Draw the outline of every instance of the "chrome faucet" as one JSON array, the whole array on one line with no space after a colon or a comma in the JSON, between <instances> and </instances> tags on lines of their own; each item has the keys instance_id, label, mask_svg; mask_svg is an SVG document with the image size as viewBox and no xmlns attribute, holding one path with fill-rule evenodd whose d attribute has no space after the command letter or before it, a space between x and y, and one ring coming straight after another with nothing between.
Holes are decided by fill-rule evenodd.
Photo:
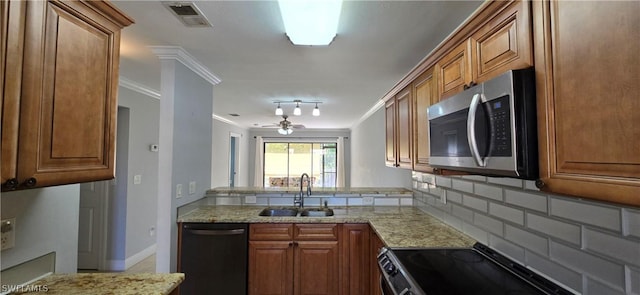
<instances>
[{"instance_id":1,"label":"chrome faucet","mask_svg":"<svg viewBox=\"0 0 640 295\"><path fill-rule=\"evenodd\" d=\"M305 194L303 192L303 186L305 175L307 179L307 185L306 196L312 195L311 194L311 180L308 174L307 173L303 173L300 178L300 192L297 198L295 196L294 199L294 205L296 205L301 208L305 207L304 206L304 198Z\"/></svg>"}]
</instances>

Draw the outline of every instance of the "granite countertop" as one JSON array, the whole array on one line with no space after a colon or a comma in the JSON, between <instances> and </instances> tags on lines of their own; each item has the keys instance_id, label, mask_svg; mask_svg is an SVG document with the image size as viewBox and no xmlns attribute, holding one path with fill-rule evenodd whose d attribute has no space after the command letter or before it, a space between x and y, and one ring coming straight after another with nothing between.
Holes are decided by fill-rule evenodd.
<instances>
[{"instance_id":1,"label":"granite countertop","mask_svg":"<svg viewBox=\"0 0 640 295\"><path fill-rule=\"evenodd\" d=\"M334 216L328 217L262 217L257 214L265 207L257 206L226 206L202 205L191 211L178 217L178 222L195 222L208 223L212 222L245 223L369 223L382 240L386 246L394 248L429 247L470 247L476 242L472 238L414 207L381 206L377 207L372 206L352 207L331 207L334 211Z\"/></svg>"},{"instance_id":2,"label":"granite countertop","mask_svg":"<svg viewBox=\"0 0 640 295\"><path fill-rule=\"evenodd\" d=\"M87 294L98 295L164 295L169 294L184 280L185 275L181 273L174 273L170 274L160 273L138 273L134 274L120 273L79 273L75 274L53 274L29 284L9 294L39 294L44 293L48 294L81 295Z\"/></svg>"},{"instance_id":3,"label":"granite countertop","mask_svg":"<svg viewBox=\"0 0 640 295\"><path fill-rule=\"evenodd\" d=\"M312 187L313 194L320 194L318 195L327 194L412 194L411 190L405 188L375 187L344 187L332 188ZM301 189L297 187L223 187L211 188L205 193L210 194L259 194L282 193L298 193Z\"/></svg>"}]
</instances>

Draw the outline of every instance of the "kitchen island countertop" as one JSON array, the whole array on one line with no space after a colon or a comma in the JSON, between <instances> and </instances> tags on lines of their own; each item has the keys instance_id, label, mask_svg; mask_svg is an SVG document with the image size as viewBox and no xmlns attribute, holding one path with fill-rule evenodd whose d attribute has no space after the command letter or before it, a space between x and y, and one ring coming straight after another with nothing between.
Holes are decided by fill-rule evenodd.
<instances>
[{"instance_id":1,"label":"kitchen island countertop","mask_svg":"<svg viewBox=\"0 0 640 295\"><path fill-rule=\"evenodd\" d=\"M52 274L20 288L11 294L39 294L44 293L48 294L81 295L87 294L98 295L110 295L114 294L121 295L164 295L171 294L185 278L185 275L181 273L134 273L78 273L76 274Z\"/></svg>"},{"instance_id":2,"label":"kitchen island countertop","mask_svg":"<svg viewBox=\"0 0 640 295\"><path fill-rule=\"evenodd\" d=\"M265 207L257 206L226 206L202 205L189 212L178 216L178 222L219 223L368 223L388 247L470 247L474 244L475 240L415 207L409 206L370 206L332 207L336 215L329 217L262 217L257 214Z\"/></svg>"}]
</instances>

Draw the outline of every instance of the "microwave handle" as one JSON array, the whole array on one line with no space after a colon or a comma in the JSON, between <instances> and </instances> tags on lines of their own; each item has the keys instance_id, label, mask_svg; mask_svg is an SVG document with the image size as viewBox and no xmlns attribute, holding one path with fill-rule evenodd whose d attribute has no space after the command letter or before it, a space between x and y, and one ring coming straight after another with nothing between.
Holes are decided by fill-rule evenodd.
<instances>
[{"instance_id":1,"label":"microwave handle","mask_svg":"<svg viewBox=\"0 0 640 295\"><path fill-rule=\"evenodd\" d=\"M467 135L468 143L470 148L471 154L476 163L480 167L486 167L486 161L480 156L477 144L475 130L475 117L477 109L481 101L485 101L483 93L479 93L474 95L470 104L469 109L467 121Z\"/></svg>"}]
</instances>

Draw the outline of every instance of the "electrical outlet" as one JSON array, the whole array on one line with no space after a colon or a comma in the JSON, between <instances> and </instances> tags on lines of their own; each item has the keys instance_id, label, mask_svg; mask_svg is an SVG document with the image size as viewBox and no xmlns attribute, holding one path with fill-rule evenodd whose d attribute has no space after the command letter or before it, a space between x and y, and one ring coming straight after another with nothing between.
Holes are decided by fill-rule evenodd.
<instances>
[{"instance_id":1,"label":"electrical outlet","mask_svg":"<svg viewBox=\"0 0 640 295\"><path fill-rule=\"evenodd\" d=\"M257 201L256 196L245 196L245 203L248 204L255 204Z\"/></svg>"},{"instance_id":2,"label":"electrical outlet","mask_svg":"<svg viewBox=\"0 0 640 295\"><path fill-rule=\"evenodd\" d=\"M150 227L149 232L149 236L151 236L151 237L155 236L155 227Z\"/></svg>"},{"instance_id":3,"label":"electrical outlet","mask_svg":"<svg viewBox=\"0 0 640 295\"><path fill-rule=\"evenodd\" d=\"M183 194L182 196L182 188L183 188L182 184L177 184L176 187L176 198L182 198Z\"/></svg>"},{"instance_id":4,"label":"electrical outlet","mask_svg":"<svg viewBox=\"0 0 640 295\"><path fill-rule=\"evenodd\" d=\"M1 250L12 248L15 246L15 218L11 219L2 220L1 222Z\"/></svg>"},{"instance_id":5,"label":"electrical outlet","mask_svg":"<svg viewBox=\"0 0 640 295\"><path fill-rule=\"evenodd\" d=\"M191 194L195 194L196 190L196 183L195 181L191 181L190 183L189 181L189 192L190 196Z\"/></svg>"},{"instance_id":6,"label":"electrical outlet","mask_svg":"<svg viewBox=\"0 0 640 295\"><path fill-rule=\"evenodd\" d=\"M362 204L365 205L373 205L374 201L374 198L371 196L364 196L362 200Z\"/></svg>"}]
</instances>

